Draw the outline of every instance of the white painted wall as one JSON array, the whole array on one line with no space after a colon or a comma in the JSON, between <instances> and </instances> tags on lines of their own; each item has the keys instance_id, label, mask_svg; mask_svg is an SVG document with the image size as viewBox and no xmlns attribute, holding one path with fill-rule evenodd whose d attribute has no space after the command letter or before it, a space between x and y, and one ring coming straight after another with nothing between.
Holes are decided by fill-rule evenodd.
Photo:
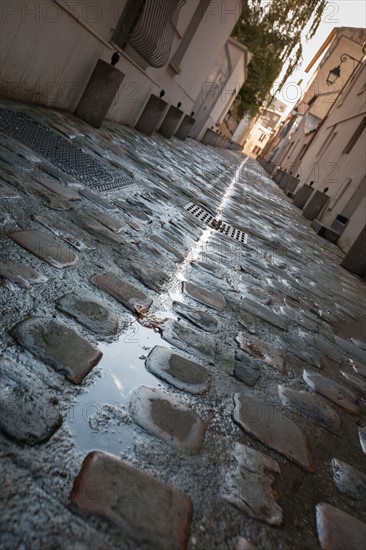
<instances>
[{"instance_id":1,"label":"white painted wall","mask_svg":"<svg viewBox=\"0 0 366 550\"><path fill-rule=\"evenodd\" d=\"M96 2L85 0L42 0L35 2L36 12L32 13L27 2L8 2L6 11L2 10L2 26L0 36L0 96L27 102L32 102L70 111L75 109L98 59L109 61L116 48L111 41L113 30L117 24L127 0L100 0ZM197 30L181 62L181 72L178 76L169 66L158 69L150 68L145 69L122 52L120 61L117 66L125 75L118 95L106 118L117 122L134 125L150 94L159 92L163 87L166 91L165 99L172 104L182 103L182 109L190 114L204 83L242 11L242 0L211 0ZM181 10L171 55L173 56L199 4L197 0L188 0Z\"/></svg>"},{"instance_id":2,"label":"white painted wall","mask_svg":"<svg viewBox=\"0 0 366 550\"><path fill-rule=\"evenodd\" d=\"M247 65L246 57L248 53L246 48L244 49L242 45L231 39L227 43L232 69L231 73L227 81L223 87L215 105L211 113L211 117L215 122L216 124L220 124L223 120L235 99L235 98L246 79Z\"/></svg>"}]
</instances>

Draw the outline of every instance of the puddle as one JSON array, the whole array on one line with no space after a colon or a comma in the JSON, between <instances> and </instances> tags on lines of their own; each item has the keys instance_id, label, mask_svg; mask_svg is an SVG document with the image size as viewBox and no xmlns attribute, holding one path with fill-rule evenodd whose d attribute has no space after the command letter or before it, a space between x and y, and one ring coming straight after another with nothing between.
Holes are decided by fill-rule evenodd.
<instances>
[{"instance_id":1,"label":"puddle","mask_svg":"<svg viewBox=\"0 0 366 550\"><path fill-rule=\"evenodd\" d=\"M104 353L99 366L101 370L101 377L85 389L77 398L70 408L66 422L73 436L76 447L81 450L102 450L116 454L131 450L133 446L133 428L128 422L123 421L122 417L126 417L131 390L140 385L158 387L163 385L161 381L145 369L145 359L139 357L146 356L155 345L163 345L171 349L171 346L161 338L160 334L151 329L144 327L134 320L118 341L111 344L99 344L99 348Z\"/></svg>"},{"instance_id":2,"label":"puddle","mask_svg":"<svg viewBox=\"0 0 366 550\"><path fill-rule=\"evenodd\" d=\"M155 345L162 345L172 348L155 330L144 327L134 320L118 341L111 344L100 344L99 347L103 353L103 357L99 365L101 369L101 377L81 393L70 409L67 423L72 434L77 448L83 450L102 450L116 454L132 451L134 434L133 426L129 423L127 414L131 391L139 385L155 387L165 386L160 380L146 370L144 358ZM201 258L214 229L206 228L198 241L191 249L160 299L159 317L178 317L171 309L171 300L181 300L181 284L187 277L191 262ZM242 166L245 165L246 159L237 170L220 203L216 213L221 213L240 175Z\"/></svg>"}]
</instances>

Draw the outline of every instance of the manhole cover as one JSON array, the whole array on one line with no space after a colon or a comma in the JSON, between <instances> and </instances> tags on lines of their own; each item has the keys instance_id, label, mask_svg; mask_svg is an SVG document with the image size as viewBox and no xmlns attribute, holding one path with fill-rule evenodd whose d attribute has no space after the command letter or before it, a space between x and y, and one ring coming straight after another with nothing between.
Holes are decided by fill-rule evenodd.
<instances>
[{"instance_id":1,"label":"manhole cover","mask_svg":"<svg viewBox=\"0 0 366 550\"><path fill-rule=\"evenodd\" d=\"M217 219L208 212L191 202L186 205L185 209L201 221L210 227L227 236L237 241L247 244L248 239L248 235L242 231L231 226Z\"/></svg>"},{"instance_id":2,"label":"manhole cover","mask_svg":"<svg viewBox=\"0 0 366 550\"><path fill-rule=\"evenodd\" d=\"M0 108L0 131L30 148L47 159L54 165L92 189L100 191L108 191L135 184L134 180L109 167L106 163L98 160L84 152L74 144L51 129L41 124L23 113L16 112L6 109Z\"/></svg>"}]
</instances>

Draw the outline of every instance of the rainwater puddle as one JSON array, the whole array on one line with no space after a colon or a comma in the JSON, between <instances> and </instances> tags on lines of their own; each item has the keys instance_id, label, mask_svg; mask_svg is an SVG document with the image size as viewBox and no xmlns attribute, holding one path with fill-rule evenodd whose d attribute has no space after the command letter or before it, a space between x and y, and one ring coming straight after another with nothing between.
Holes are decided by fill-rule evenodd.
<instances>
[{"instance_id":1,"label":"rainwater puddle","mask_svg":"<svg viewBox=\"0 0 366 550\"><path fill-rule=\"evenodd\" d=\"M133 426L129 423L127 415L131 391L139 385L145 385L154 387L163 386L162 382L146 370L143 356L147 357L151 349L156 345L163 345L171 349L171 346L161 338L160 334L149 328L144 327L134 320L126 331L120 337L118 341L110 344L99 344L99 348L103 353L102 359L98 366L101 370L101 377L85 389L77 398L70 408L67 420L67 424L73 436L76 447L81 450L101 450L120 455L121 451L130 451L133 447Z\"/></svg>"}]
</instances>

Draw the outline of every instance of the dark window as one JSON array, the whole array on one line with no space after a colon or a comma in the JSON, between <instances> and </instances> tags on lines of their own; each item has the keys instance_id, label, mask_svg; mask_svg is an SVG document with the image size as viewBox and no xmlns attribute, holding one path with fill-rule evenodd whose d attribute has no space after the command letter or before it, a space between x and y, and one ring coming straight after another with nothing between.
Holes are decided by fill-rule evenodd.
<instances>
[{"instance_id":1,"label":"dark window","mask_svg":"<svg viewBox=\"0 0 366 550\"><path fill-rule=\"evenodd\" d=\"M351 138L347 145L343 151L344 154L349 154L358 140L362 134L366 127L366 117L364 117Z\"/></svg>"}]
</instances>

